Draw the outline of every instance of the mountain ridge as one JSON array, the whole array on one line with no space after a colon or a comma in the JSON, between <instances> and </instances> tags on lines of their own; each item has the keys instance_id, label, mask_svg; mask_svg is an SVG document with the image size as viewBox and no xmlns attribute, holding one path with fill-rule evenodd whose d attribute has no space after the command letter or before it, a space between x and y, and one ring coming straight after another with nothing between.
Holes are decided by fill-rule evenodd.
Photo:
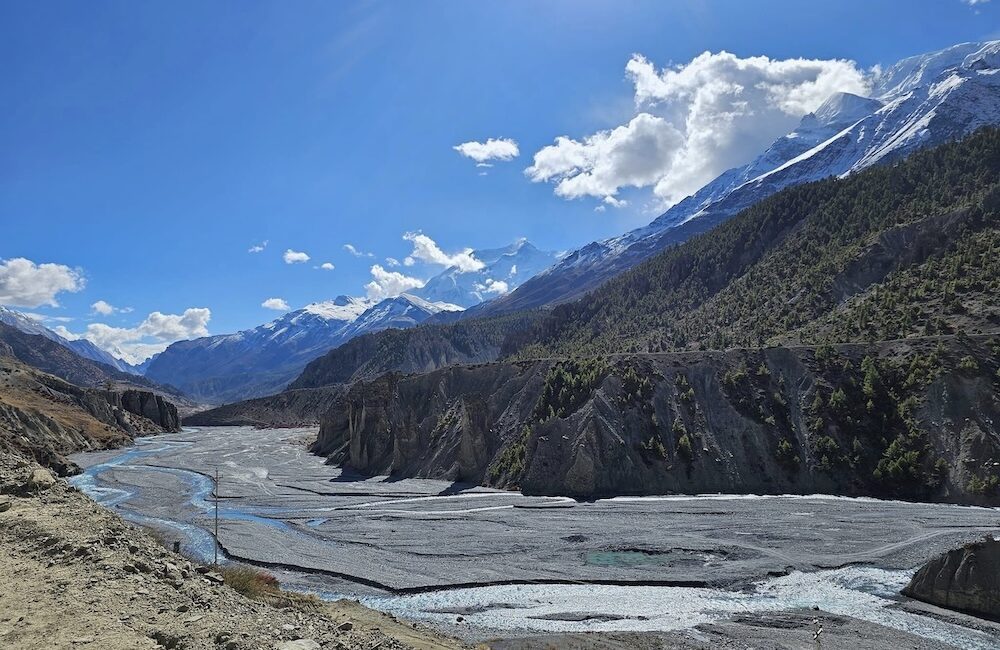
<instances>
[{"instance_id":1,"label":"mountain ridge","mask_svg":"<svg viewBox=\"0 0 1000 650\"><path fill-rule=\"evenodd\" d=\"M880 76L873 90L879 97L844 101L846 93L835 94L814 113L804 117L796 131L777 140L765 152L743 167L730 169L686 199L673 206L648 225L614 238L588 244L566 256L563 260L510 293L466 314L466 318L563 303L582 295L657 252L706 231L779 189L833 175L840 176L902 157L914 150L959 138L984 125L1000 123L1000 40L960 45L900 61ZM859 108L875 108L868 116L859 115ZM821 120L831 120L826 131Z\"/></svg>"}]
</instances>

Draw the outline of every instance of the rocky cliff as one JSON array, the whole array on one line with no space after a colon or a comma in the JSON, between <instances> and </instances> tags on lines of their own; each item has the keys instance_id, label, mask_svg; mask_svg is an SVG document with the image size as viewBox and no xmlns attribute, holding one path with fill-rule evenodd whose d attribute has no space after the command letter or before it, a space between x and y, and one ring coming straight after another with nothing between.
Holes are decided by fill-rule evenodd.
<instances>
[{"instance_id":1,"label":"rocky cliff","mask_svg":"<svg viewBox=\"0 0 1000 650\"><path fill-rule=\"evenodd\" d=\"M158 432L179 430L180 424L176 407L160 396L148 391L133 390L115 391L83 388L37 370L6 356L0 355L0 452L35 460L62 475L75 473L78 468L64 457L75 451L119 446L130 443L135 436Z\"/></svg>"},{"instance_id":2,"label":"rocky cliff","mask_svg":"<svg viewBox=\"0 0 1000 650\"><path fill-rule=\"evenodd\" d=\"M908 596L940 606L994 619L1000 621L1000 542L991 538L986 539L943 554L933 559L919 569L902 593Z\"/></svg>"},{"instance_id":3,"label":"rocky cliff","mask_svg":"<svg viewBox=\"0 0 1000 650\"><path fill-rule=\"evenodd\" d=\"M982 503L1000 503L996 463L1000 462L1000 403L998 399L1000 338L929 337L878 344L630 355L453 367L418 376L387 375L375 381L357 384L324 418L314 450L364 473L441 478L523 490L532 494L558 494L582 497L676 492L827 493Z\"/></svg>"}]
</instances>

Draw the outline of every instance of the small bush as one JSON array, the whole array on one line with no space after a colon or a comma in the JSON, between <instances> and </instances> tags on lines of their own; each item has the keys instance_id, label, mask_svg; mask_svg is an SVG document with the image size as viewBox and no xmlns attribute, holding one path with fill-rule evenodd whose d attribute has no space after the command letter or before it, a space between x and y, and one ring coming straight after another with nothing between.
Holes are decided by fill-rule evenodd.
<instances>
[{"instance_id":1,"label":"small bush","mask_svg":"<svg viewBox=\"0 0 1000 650\"><path fill-rule=\"evenodd\" d=\"M678 439L677 446L677 454L686 461L690 461L693 457L693 450L691 441L688 435L685 433Z\"/></svg>"},{"instance_id":2,"label":"small bush","mask_svg":"<svg viewBox=\"0 0 1000 650\"><path fill-rule=\"evenodd\" d=\"M791 442L786 438L782 438L779 442L776 449L776 455L778 462L788 468L798 467L799 459Z\"/></svg>"},{"instance_id":3,"label":"small bush","mask_svg":"<svg viewBox=\"0 0 1000 650\"><path fill-rule=\"evenodd\" d=\"M240 565L232 565L220 567L225 583L237 591L249 597L259 598L276 594L280 592L278 579L269 573L246 566Z\"/></svg>"},{"instance_id":4,"label":"small bush","mask_svg":"<svg viewBox=\"0 0 1000 650\"><path fill-rule=\"evenodd\" d=\"M979 370L979 365L976 359L970 355L967 355L960 360L959 364L959 368L964 371L969 372L975 372Z\"/></svg>"}]
</instances>

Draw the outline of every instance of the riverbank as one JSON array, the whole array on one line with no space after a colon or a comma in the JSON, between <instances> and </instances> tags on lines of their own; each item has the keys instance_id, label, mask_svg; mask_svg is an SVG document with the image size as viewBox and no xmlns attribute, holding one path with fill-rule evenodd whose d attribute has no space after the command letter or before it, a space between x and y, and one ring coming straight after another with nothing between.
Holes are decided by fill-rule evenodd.
<instances>
[{"instance_id":1,"label":"riverbank","mask_svg":"<svg viewBox=\"0 0 1000 650\"><path fill-rule=\"evenodd\" d=\"M310 431L226 427L146 438L127 450L76 456L86 473L71 480L128 520L156 528L195 555L211 553L214 507L212 478L217 468L221 474L219 538L228 557L264 567L291 589L332 599L351 597L371 608L472 643L535 638L542 647L581 647L578 639L665 638L697 643L713 628L736 638L796 638L816 632L775 615L803 610L831 617L823 635L838 629L858 647L874 647L864 640L915 634L933 647L993 648L989 634L962 622L958 625L905 610L898 594L918 565L940 552L998 529L1000 518L994 509L823 496L685 495L621 498L588 503L423 480L359 477L344 473L305 451Z\"/></svg>"},{"instance_id":2,"label":"riverbank","mask_svg":"<svg viewBox=\"0 0 1000 650\"><path fill-rule=\"evenodd\" d=\"M21 497L0 497L0 584L0 647L13 650L60 648L114 650L164 648L246 650L264 648L307 650L319 648L359 649L460 648L467 646L428 629L399 621L349 601L329 603L295 594L282 594L262 600L247 597L220 582L220 578L161 546L149 533L126 522L58 479L49 487ZM7 466L0 469L6 482L11 483L27 468Z\"/></svg>"}]
</instances>

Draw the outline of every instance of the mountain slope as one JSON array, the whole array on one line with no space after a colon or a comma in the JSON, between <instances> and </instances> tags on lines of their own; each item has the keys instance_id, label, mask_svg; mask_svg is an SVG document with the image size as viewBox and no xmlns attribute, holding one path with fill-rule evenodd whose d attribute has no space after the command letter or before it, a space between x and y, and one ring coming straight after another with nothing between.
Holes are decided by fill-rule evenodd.
<instances>
[{"instance_id":1,"label":"mountain slope","mask_svg":"<svg viewBox=\"0 0 1000 650\"><path fill-rule=\"evenodd\" d=\"M959 138L984 125L1000 123L1000 40L982 44L966 44L901 61L880 77L872 100L839 92L813 114L805 116L796 131L782 138L746 166L727 171L693 195L675 205L649 225L618 237L586 245L512 292L467 315L481 315L561 303L580 296L658 252L706 231L782 188L831 176L841 176L904 157L913 151Z\"/></svg>"},{"instance_id":2,"label":"mountain slope","mask_svg":"<svg viewBox=\"0 0 1000 650\"><path fill-rule=\"evenodd\" d=\"M103 350L86 339L69 340L59 335L36 320L14 310L0 306L0 321L25 333L43 336L71 350L86 359L108 365L120 371L135 374L142 374L135 367Z\"/></svg>"},{"instance_id":3,"label":"mountain slope","mask_svg":"<svg viewBox=\"0 0 1000 650\"><path fill-rule=\"evenodd\" d=\"M429 374L404 377L394 374L353 386L343 402L324 417L314 450L365 474L433 478L520 489L526 493L585 498L676 493L841 494L988 504L1000 504L993 463L1000 460L997 360L1000 338L977 337L965 340L952 337L940 340L916 339L899 344L695 352L444 368ZM915 359L928 371L917 376L909 369Z\"/></svg>"},{"instance_id":4,"label":"mountain slope","mask_svg":"<svg viewBox=\"0 0 1000 650\"><path fill-rule=\"evenodd\" d=\"M82 388L20 362L7 349L0 349L0 453L11 454L36 461L63 475L77 471L74 465L64 455L77 451L119 446L130 443L134 436L146 433L180 430L176 407L161 397L150 392L133 390L115 391Z\"/></svg>"},{"instance_id":5,"label":"mountain slope","mask_svg":"<svg viewBox=\"0 0 1000 650\"><path fill-rule=\"evenodd\" d=\"M215 404L278 393L298 375L308 362L355 336L388 328L410 327L445 309L459 309L455 306L438 304L404 294L373 304L367 300L342 296L333 301L318 303L288 313L264 325L232 334L206 337L174 343L152 361L146 371L146 377L177 386L196 399Z\"/></svg>"},{"instance_id":6,"label":"mountain slope","mask_svg":"<svg viewBox=\"0 0 1000 650\"><path fill-rule=\"evenodd\" d=\"M82 357L71 349L40 334L29 334L0 322L0 351L32 367L85 388L113 386L119 389L135 388L152 391L166 396L172 401L185 406L189 405L183 396L174 387L161 385L147 378L121 371L111 366Z\"/></svg>"},{"instance_id":7,"label":"mountain slope","mask_svg":"<svg viewBox=\"0 0 1000 650\"><path fill-rule=\"evenodd\" d=\"M535 331L520 334L521 356L637 350L655 351L696 345L719 348L734 345L761 345L788 334L833 311L848 298L874 289L894 272L919 265L975 232L996 231L1000 196L1000 130L987 128L960 142L917 153L900 165L876 167L840 180L831 179L788 189L759 203L707 234L663 253L607 283L584 300L556 307ZM978 301L995 304L987 283L977 287ZM924 288L928 294L947 292L948 284L938 282ZM980 327L986 329L994 309L985 307Z\"/></svg>"},{"instance_id":8,"label":"mountain slope","mask_svg":"<svg viewBox=\"0 0 1000 650\"><path fill-rule=\"evenodd\" d=\"M554 308L531 329L513 333L503 344L521 359L473 367L453 367L418 376L386 375L372 382L360 382L325 416L315 450L363 472L456 479L543 493L586 497L678 491L827 492L996 504L1000 499L995 463L1000 462L1000 279L995 272L1000 225L1000 128L984 128L961 141L921 151L900 162L783 190L707 233L657 255L592 292L586 299ZM807 347L786 343L807 338L821 343ZM872 333L908 338L874 341Z\"/></svg>"}]
</instances>

